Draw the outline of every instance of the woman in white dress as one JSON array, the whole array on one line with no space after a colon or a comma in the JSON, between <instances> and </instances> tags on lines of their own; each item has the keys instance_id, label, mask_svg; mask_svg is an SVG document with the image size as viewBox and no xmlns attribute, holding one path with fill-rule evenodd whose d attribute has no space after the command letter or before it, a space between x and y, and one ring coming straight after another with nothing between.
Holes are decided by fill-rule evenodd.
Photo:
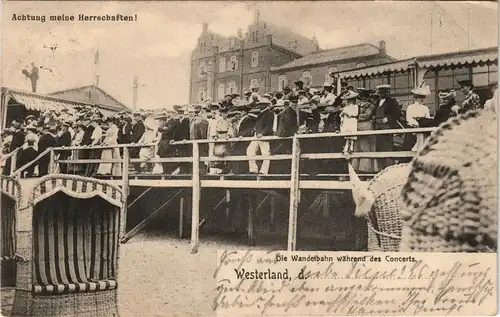
<instances>
[{"instance_id":1,"label":"woman in white dress","mask_svg":"<svg viewBox=\"0 0 500 317\"><path fill-rule=\"evenodd\" d=\"M353 91L348 91L341 99L346 100L346 104L343 108L340 115L341 117L341 122L340 131L343 133L353 133L357 132L358 119L357 118L359 114L359 108L357 102L357 98L359 94ZM354 151L354 145L357 138L356 136L345 136L346 142L344 148L344 153L350 153Z\"/></svg>"},{"instance_id":2,"label":"woman in white dress","mask_svg":"<svg viewBox=\"0 0 500 317\"><path fill-rule=\"evenodd\" d=\"M408 125L413 128L416 128L420 126L418 119L423 118L430 119L430 112L428 107L423 104L426 97L430 93L428 87L418 87L420 88L413 89L412 92L414 96L414 103L408 106L406 113L406 120ZM411 151L417 151L422 148L425 140L425 136L421 133L417 133L416 138L416 142Z\"/></svg>"},{"instance_id":3,"label":"woman in white dress","mask_svg":"<svg viewBox=\"0 0 500 317\"><path fill-rule=\"evenodd\" d=\"M118 145L118 137L119 129L116 124L114 118L109 118L107 121L108 126L103 143L103 145ZM97 174L105 175L107 174L116 176L120 175L120 163L101 163L98 170ZM108 149L102 149L101 159L103 160L120 159L120 154L118 148L112 148Z\"/></svg>"},{"instance_id":4,"label":"woman in white dress","mask_svg":"<svg viewBox=\"0 0 500 317\"><path fill-rule=\"evenodd\" d=\"M155 146L149 146L147 147L143 147L140 149L139 156L140 159L145 161L141 163L141 171L148 173L152 173L152 170L155 164L149 161L155 157ZM156 143L157 139L157 129L152 119L149 118L144 121L145 131L143 135L137 144L151 144Z\"/></svg>"}]
</instances>

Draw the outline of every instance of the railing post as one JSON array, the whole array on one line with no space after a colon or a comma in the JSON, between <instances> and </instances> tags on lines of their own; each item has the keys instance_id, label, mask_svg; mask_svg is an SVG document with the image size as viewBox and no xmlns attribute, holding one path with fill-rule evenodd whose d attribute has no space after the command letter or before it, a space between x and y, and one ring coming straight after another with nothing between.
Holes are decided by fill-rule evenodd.
<instances>
[{"instance_id":1,"label":"railing post","mask_svg":"<svg viewBox=\"0 0 500 317\"><path fill-rule=\"evenodd\" d=\"M13 154L10 159L11 161L10 167L10 171L9 175L13 175L16 170L17 160L17 155L19 151L19 149L15 149Z\"/></svg>"},{"instance_id":2,"label":"railing post","mask_svg":"<svg viewBox=\"0 0 500 317\"><path fill-rule=\"evenodd\" d=\"M55 151L52 149L51 148L50 154L49 167L49 171L48 169L49 174L51 174L55 173L56 168L55 163Z\"/></svg>"},{"instance_id":3,"label":"railing post","mask_svg":"<svg viewBox=\"0 0 500 317\"><path fill-rule=\"evenodd\" d=\"M126 233L127 218L128 208L128 203L127 199L129 195L129 148L124 146L123 150L123 154L122 175L122 190L124 197L124 202L125 200L121 222L121 237L124 237Z\"/></svg>"},{"instance_id":4,"label":"railing post","mask_svg":"<svg viewBox=\"0 0 500 317\"><path fill-rule=\"evenodd\" d=\"M300 176L299 170L300 154L300 148L299 139L294 136L293 140L292 153L291 176L290 199L289 217L288 238L288 244L287 251L296 251L297 225L298 210L300 198L299 180Z\"/></svg>"},{"instance_id":5,"label":"railing post","mask_svg":"<svg viewBox=\"0 0 500 317\"><path fill-rule=\"evenodd\" d=\"M198 249L199 241L199 223L200 201L201 194L200 177L200 167L199 163L200 161L199 144L195 142L193 144L192 160L193 158L192 165L192 213L191 236L191 253L197 253Z\"/></svg>"}]
</instances>

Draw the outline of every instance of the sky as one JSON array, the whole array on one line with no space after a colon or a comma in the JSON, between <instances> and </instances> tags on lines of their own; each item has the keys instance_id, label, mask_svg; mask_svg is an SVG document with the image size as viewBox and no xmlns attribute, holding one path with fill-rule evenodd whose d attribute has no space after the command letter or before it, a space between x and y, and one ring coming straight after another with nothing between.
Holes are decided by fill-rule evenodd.
<instances>
[{"instance_id":1,"label":"sky","mask_svg":"<svg viewBox=\"0 0 500 317\"><path fill-rule=\"evenodd\" d=\"M208 23L210 29L225 36L234 35L239 27L245 32L252 20L255 8L259 9L261 18L310 38L316 36L322 50L365 42L377 45L380 40L385 40L388 54L396 58L408 58L414 56L488 47L498 46L498 8L496 3L478 2L363 2L202 2L32 2L3 2L1 33L1 85L29 91L31 82L20 72L32 62L41 67L37 93L47 93L89 85L94 83L94 51L99 47L99 86L127 106L132 107L134 75L139 78L138 108L168 108L175 104L187 104L189 96L189 56L196 43L204 22ZM49 15L71 15L132 15L134 22L60 22L48 21ZM13 14L46 15L47 21L13 21Z\"/></svg>"}]
</instances>

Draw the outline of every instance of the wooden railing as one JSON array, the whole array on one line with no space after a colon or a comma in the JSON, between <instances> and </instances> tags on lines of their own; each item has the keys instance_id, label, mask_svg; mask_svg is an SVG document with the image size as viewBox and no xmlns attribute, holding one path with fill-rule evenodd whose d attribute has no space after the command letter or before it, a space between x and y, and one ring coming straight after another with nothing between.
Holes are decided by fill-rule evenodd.
<instances>
[{"instance_id":1,"label":"wooden railing","mask_svg":"<svg viewBox=\"0 0 500 317\"><path fill-rule=\"evenodd\" d=\"M57 148L49 148L39 155L36 159L13 172L11 176L20 177L21 173L43 156L50 152L50 166L53 167L57 164L65 163L78 164L121 163L121 186L128 197L130 180L129 169L129 164L145 162L154 163L176 162L177 163L188 162L192 164L191 184L192 190L192 223L191 238L192 252L196 252L199 244L199 218L201 189L200 162L206 162L264 160L291 160L289 220L288 241L288 250L296 250L297 224L298 207L300 198L300 159L312 160L325 159L343 159L347 157L342 153L301 153L300 141L306 139L329 138L344 138L348 136L378 136L376 135L419 133L428 134L436 128L417 128L415 129L404 129L361 131L354 133L334 133L300 134L285 138L272 136L254 137L246 137L210 140L206 139L200 140L188 140L171 142L172 145L185 145L190 144L192 148L192 157L153 158L148 160L130 158L129 148L142 147L156 147L158 144L131 144L107 146L77 146ZM248 142L257 140L262 141L285 140L292 140L292 154L264 156L260 155L252 156L235 156L213 157L200 156L200 144L215 143ZM77 159L57 160L56 151L79 150L113 149L114 148L123 148L123 157L119 159ZM360 152L349 154L350 158L409 158L414 156L416 152L408 151L395 151L391 152ZM122 219L126 221L126 210ZM50 171L55 170L50 167Z\"/></svg>"}]
</instances>

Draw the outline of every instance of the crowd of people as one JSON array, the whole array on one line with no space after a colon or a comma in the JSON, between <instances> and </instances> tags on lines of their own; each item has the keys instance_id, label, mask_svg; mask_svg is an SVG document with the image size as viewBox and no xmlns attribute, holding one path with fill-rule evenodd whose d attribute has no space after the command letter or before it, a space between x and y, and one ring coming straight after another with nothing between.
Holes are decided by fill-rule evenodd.
<instances>
[{"instance_id":1,"label":"crowd of people","mask_svg":"<svg viewBox=\"0 0 500 317\"><path fill-rule=\"evenodd\" d=\"M470 80L459 82L465 97L460 106L455 102L456 92L452 90L438 92L440 103L433 119L427 106L423 102L430 92L425 85L412 90L414 101L404 112L396 99L390 96L391 85L380 85L373 90L343 84L338 95L336 85L325 82L321 89L309 88L299 79L293 88L286 87L281 92L260 94L259 87L251 87L243 92L243 96L228 93L222 101L216 102L209 100L190 106L174 106L174 110L153 116L152 112L141 111L133 113L121 112L105 118L96 107L88 106L75 109L63 109L59 112L47 111L37 116L33 114L13 121L2 133L3 155L21 148L16 157L16 169L34 160L48 148L57 147L132 144L145 145L130 148L130 158L139 158L143 162L131 164L137 173L162 173L166 174L189 173L192 166L190 162L180 162L154 163L153 158L191 157L192 145L172 141L207 139L211 140L246 137L257 137L252 141L200 144L200 156L208 157L209 161L202 164L202 170L212 174L230 173L237 174L290 174L291 160L275 161L264 159L258 160L258 155L292 154L292 141L288 138L296 134L334 132L354 133L358 131L395 129L437 126L451 117L470 110L485 108L497 111L496 84L491 87L496 96L482 105ZM115 147L103 149L61 150L57 152L59 173L71 173L89 176L102 175L119 175L121 170L119 161L124 151ZM307 139L301 140L301 153L341 153L394 151L397 143L393 134L380 135L353 136ZM313 174L347 174L346 160L332 159L303 161L300 167L302 173ZM375 173L395 162L392 158L375 159L367 158L352 159L353 168L359 173ZM24 171L22 177L45 176L49 171L50 156L48 153ZM409 150L418 150L424 142L424 135L418 134L414 136L409 135L401 145ZM229 156L248 156L250 160L225 162L211 159ZM99 159L108 161L100 163L67 163L68 159ZM10 158L2 169L5 175L10 173ZM275 140L266 140L264 136L277 136Z\"/></svg>"}]
</instances>

